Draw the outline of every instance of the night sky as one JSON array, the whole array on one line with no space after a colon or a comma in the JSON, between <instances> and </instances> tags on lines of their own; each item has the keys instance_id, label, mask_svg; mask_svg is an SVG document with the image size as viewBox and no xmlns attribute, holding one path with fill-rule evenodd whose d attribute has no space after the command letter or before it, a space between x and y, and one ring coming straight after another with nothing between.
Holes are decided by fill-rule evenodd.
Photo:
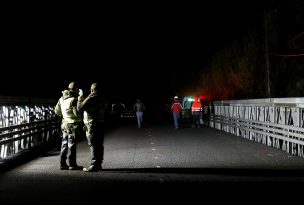
<instances>
[{"instance_id":1,"label":"night sky","mask_svg":"<svg viewBox=\"0 0 304 205\"><path fill-rule=\"evenodd\" d=\"M118 5L111 7L94 8L81 10L73 8L30 10L20 12L16 10L6 15L2 29L2 45L1 88L0 95L43 97L60 98L60 91L66 88L70 81L80 81L86 95L92 82L97 81L102 83L108 96L112 98L134 99L138 96L145 98L172 95L178 94L177 91L189 77L189 73L193 74L202 69L214 52L246 33L248 26L253 25L257 17L257 11L267 5L253 1L248 1L241 3L230 1L213 1L209 4L204 1L200 4L150 5Z\"/></svg>"}]
</instances>

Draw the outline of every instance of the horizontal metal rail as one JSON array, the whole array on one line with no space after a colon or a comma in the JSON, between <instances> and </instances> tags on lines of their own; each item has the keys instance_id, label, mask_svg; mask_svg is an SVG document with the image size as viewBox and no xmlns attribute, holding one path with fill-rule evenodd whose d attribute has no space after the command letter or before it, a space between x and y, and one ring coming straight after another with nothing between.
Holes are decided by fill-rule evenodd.
<instances>
[{"instance_id":1,"label":"horizontal metal rail","mask_svg":"<svg viewBox=\"0 0 304 205\"><path fill-rule=\"evenodd\" d=\"M208 109L207 113L209 118L209 124L210 126L257 142L280 149L297 156L304 157L304 98L275 98L273 99L239 100L235 101L217 101L205 107Z\"/></svg>"},{"instance_id":2,"label":"horizontal metal rail","mask_svg":"<svg viewBox=\"0 0 304 205\"><path fill-rule=\"evenodd\" d=\"M50 100L34 98L0 96L0 160L10 157L25 150L29 151L33 148L42 145L50 143L60 136L60 121L56 117L54 111L54 100Z\"/></svg>"}]
</instances>

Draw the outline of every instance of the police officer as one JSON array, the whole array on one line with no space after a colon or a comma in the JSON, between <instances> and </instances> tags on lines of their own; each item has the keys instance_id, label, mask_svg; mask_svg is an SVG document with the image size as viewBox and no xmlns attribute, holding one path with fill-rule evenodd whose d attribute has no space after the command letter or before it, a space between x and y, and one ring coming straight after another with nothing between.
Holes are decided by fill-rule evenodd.
<instances>
[{"instance_id":1,"label":"police officer","mask_svg":"<svg viewBox=\"0 0 304 205\"><path fill-rule=\"evenodd\" d=\"M55 113L60 117L62 117L62 121L61 128L63 134L62 135L61 151L60 158L60 170L80 170L84 167L77 165L76 160L76 144L77 140L80 136L81 132L81 124L82 118L77 109L78 94L79 90L78 86L76 82L71 82L68 86L67 90L62 91L63 96L59 99L55 107ZM69 162L69 167L66 162L67 157Z\"/></svg>"},{"instance_id":2,"label":"police officer","mask_svg":"<svg viewBox=\"0 0 304 205\"><path fill-rule=\"evenodd\" d=\"M101 86L97 83L93 83L91 86L91 92L89 96L84 99L81 94L78 98L78 105L77 107L79 112L83 113L83 119L85 126L88 143L90 149L91 157L91 162L89 167L83 169L84 172L96 172L102 169L103 158L104 154L104 148L103 144L104 138L104 116L108 103L105 99L101 94Z\"/></svg>"}]
</instances>

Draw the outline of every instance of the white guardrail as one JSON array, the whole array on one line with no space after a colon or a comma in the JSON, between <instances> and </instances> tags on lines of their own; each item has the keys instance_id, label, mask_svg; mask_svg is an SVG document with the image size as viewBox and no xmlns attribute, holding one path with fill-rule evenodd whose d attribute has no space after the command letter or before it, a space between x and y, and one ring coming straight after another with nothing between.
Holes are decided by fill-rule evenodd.
<instances>
[{"instance_id":1,"label":"white guardrail","mask_svg":"<svg viewBox=\"0 0 304 205\"><path fill-rule=\"evenodd\" d=\"M7 158L23 151L24 150L28 150L32 148L52 141L55 136L58 136L60 129L59 123L55 116L54 107L55 101L47 99L32 98L20 97L0 96L0 160Z\"/></svg>"},{"instance_id":2,"label":"white guardrail","mask_svg":"<svg viewBox=\"0 0 304 205\"><path fill-rule=\"evenodd\" d=\"M304 98L272 98L268 99L237 100L227 101L215 101L207 107L209 115L209 125L217 129L237 135L250 140L280 149L297 156L304 157Z\"/></svg>"}]
</instances>

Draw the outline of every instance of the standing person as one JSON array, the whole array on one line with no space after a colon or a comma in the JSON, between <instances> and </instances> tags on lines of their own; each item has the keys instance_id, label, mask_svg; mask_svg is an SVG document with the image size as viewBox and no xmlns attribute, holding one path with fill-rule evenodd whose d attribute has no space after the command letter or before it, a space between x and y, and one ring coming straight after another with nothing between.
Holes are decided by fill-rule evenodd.
<instances>
[{"instance_id":1,"label":"standing person","mask_svg":"<svg viewBox=\"0 0 304 205\"><path fill-rule=\"evenodd\" d=\"M171 108L173 115L174 125L175 129L179 129L180 114L181 112L183 107L182 106L180 102L179 103L179 99L178 96L175 96L174 99L174 101L171 107Z\"/></svg>"},{"instance_id":2,"label":"standing person","mask_svg":"<svg viewBox=\"0 0 304 205\"><path fill-rule=\"evenodd\" d=\"M138 98L136 103L134 105L134 109L136 113L138 128L141 128L142 127L143 113L145 109L145 106L141 100L141 99Z\"/></svg>"},{"instance_id":3,"label":"standing person","mask_svg":"<svg viewBox=\"0 0 304 205\"><path fill-rule=\"evenodd\" d=\"M192 128L193 126L193 128L198 127L199 129L200 125L200 119L202 112L202 105L198 97L194 97L194 101L191 107L192 114L193 120Z\"/></svg>"},{"instance_id":4,"label":"standing person","mask_svg":"<svg viewBox=\"0 0 304 205\"><path fill-rule=\"evenodd\" d=\"M108 103L105 98L101 94L101 86L97 83L93 83L91 86L91 93L84 100L83 95L80 95L78 99L78 103L77 107L79 112L83 113L83 119L85 126L86 132L86 136L90 150L91 158L91 162L89 167L83 169L84 172L96 172L102 169L102 166L104 154L104 128L105 130L104 123L104 116Z\"/></svg>"},{"instance_id":5,"label":"standing person","mask_svg":"<svg viewBox=\"0 0 304 205\"><path fill-rule=\"evenodd\" d=\"M55 107L55 114L62 118L62 122L61 126L62 134L61 150L60 159L60 170L80 170L84 167L77 165L76 160L76 143L79 138L81 134L81 126L82 118L80 114L77 110L77 105L79 88L76 82L71 82L68 86L67 90L62 91L63 96L59 99ZM69 165L68 166L66 161L68 157Z\"/></svg>"}]
</instances>

